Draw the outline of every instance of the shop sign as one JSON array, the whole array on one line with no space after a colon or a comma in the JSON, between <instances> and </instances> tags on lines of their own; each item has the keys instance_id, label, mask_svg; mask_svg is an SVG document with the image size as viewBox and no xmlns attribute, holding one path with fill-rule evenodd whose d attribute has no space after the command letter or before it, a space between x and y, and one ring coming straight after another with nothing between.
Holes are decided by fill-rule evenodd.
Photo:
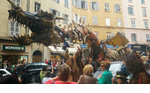
<instances>
[{"instance_id":1,"label":"shop sign","mask_svg":"<svg viewBox=\"0 0 150 93\"><path fill-rule=\"evenodd\" d=\"M23 46L10 45L3 45L3 51L25 51L25 47Z\"/></svg>"}]
</instances>

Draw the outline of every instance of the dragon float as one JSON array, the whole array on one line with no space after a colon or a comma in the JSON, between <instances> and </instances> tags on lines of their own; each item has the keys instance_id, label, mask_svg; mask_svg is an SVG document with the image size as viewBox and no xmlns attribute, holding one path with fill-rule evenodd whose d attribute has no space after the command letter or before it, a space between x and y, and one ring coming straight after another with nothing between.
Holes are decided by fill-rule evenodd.
<instances>
[{"instance_id":1,"label":"dragon float","mask_svg":"<svg viewBox=\"0 0 150 93\"><path fill-rule=\"evenodd\" d=\"M11 8L12 9L8 10L9 14L9 19L11 19L14 21L18 22L18 24L22 25L31 30L31 37L30 35L18 36L13 36L12 39L16 42L21 45L30 45L30 44L35 42L43 44L46 46L53 45L51 44L56 45L68 41L73 43L80 42L84 44L87 44L87 50L89 51L88 56L88 58L92 58L95 62L103 60L107 57L111 58L114 57L113 59L116 60L120 60L116 57L112 56L108 50L105 45L105 42L100 41L97 36L94 32L89 30L88 27L82 24L77 24L73 22L72 23L68 25L68 31L63 30L56 26L56 20L66 20L66 19L59 17L56 16L52 14L41 10L36 15L27 11L23 11L20 7L16 6L12 1L8 0L7 1L11 4ZM84 66L83 59L83 52L82 50L78 48L78 50L73 58L69 58L67 51L65 55L65 62L71 67L72 71L72 79L73 81L77 81L78 80L80 75L83 74L82 70ZM99 47L102 45L104 47ZM119 50L119 51L123 49L123 48Z\"/></svg>"}]
</instances>

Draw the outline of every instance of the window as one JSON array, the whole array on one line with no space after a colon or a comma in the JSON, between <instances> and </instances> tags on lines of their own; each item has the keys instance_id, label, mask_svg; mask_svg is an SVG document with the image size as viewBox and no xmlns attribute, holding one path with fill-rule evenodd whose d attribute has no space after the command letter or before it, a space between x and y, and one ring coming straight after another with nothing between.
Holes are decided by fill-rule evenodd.
<instances>
[{"instance_id":1,"label":"window","mask_svg":"<svg viewBox=\"0 0 150 93\"><path fill-rule=\"evenodd\" d=\"M118 26L121 27L122 26L122 22L120 18L118 18L117 21Z\"/></svg>"},{"instance_id":2,"label":"window","mask_svg":"<svg viewBox=\"0 0 150 93\"><path fill-rule=\"evenodd\" d=\"M131 37L132 42L136 42L137 41L136 38L137 38L135 33L133 33L132 32Z\"/></svg>"},{"instance_id":3,"label":"window","mask_svg":"<svg viewBox=\"0 0 150 93\"><path fill-rule=\"evenodd\" d=\"M93 24L96 25L98 24L98 19L95 15L93 18Z\"/></svg>"},{"instance_id":4,"label":"window","mask_svg":"<svg viewBox=\"0 0 150 93\"><path fill-rule=\"evenodd\" d=\"M110 18L106 18L106 26L110 26Z\"/></svg>"},{"instance_id":5,"label":"window","mask_svg":"<svg viewBox=\"0 0 150 93\"><path fill-rule=\"evenodd\" d=\"M83 0L81 2L81 8L84 9L88 9L88 2Z\"/></svg>"},{"instance_id":6,"label":"window","mask_svg":"<svg viewBox=\"0 0 150 93\"><path fill-rule=\"evenodd\" d=\"M59 1L61 0L52 0L55 1L57 3L61 2Z\"/></svg>"},{"instance_id":7,"label":"window","mask_svg":"<svg viewBox=\"0 0 150 93\"><path fill-rule=\"evenodd\" d=\"M116 4L115 3L114 10L115 8L115 12L120 12L120 5Z\"/></svg>"},{"instance_id":8,"label":"window","mask_svg":"<svg viewBox=\"0 0 150 93\"><path fill-rule=\"evenodd\" d=\"M144 21L145 30L146 29L150 28L148 26L148 21Z\"/></svg>"},{"instance_id":9,"label":"window","mask_svg":"<svg viewBox=\"0 0 150 93\"><path fill-rule=\"evenodd\" d=\"M125 33L123 32L116 32L119 33L124 36L125 36Z\"/></svg>"},{"instance_id":10,"label":"window","mask_svg":"<svg viewBox=\"0 0 150 93\"><path fill-rule=\"evenodd\" d=\"M35 12L37 11L41 11L40 10L41 5L39 3L35 2Z\"/></svg>"},{"instance_id":11,"label":"window","mask_svg":"<svg viewBox=\"0 0 150 93\"><path fill-rule=\"evenodd\" d=\"M141 0L141 4L145 4L145 0Z\"/></svg>"},{"instance_id":12,"label":"window","mask_svg":"<svg viewBox=\"0 0 150 93\"><path fill-rule=\"evenodd\" d=\"M10 36L19 36L19 24L17 22L11 21L10 24Z\"/></svg>"},{"instance_id":13,"label":"window","mask_svg":"<svg viewBox=\"0 0 150 93\"><path fill-rule=\"evenodd\" d=\"M76 24L77 22L77 17L78 15L73 13L73 19Z\"/></svg>"},{"instance_id":14,"label":"window","mask_svg":"<svg viewBox=\"0 0 150 93\"><path fill-rule=\"evenodd\" d=\"M68 8L69 8L69 1L68 0L64 0L64 6Z\"/></svg>"},{"instance_id":15,"label":"window","mask_svg":"<svg viewBox=\"0 0 150 93\"><path fill-rule=\"evenodd\" d=\"M128 0L128 2L134 2L132 0Z\"/></svg>"},{"instance_id":16,"label":"window","mask_svg":"<svg viewBox=\"0 0 150 93\"><path fill-rule=\"evenodd\" d=\"M148 34L146 34L146 41L149 42L150 42L150 35Z\"/></svg>"},{"instance_id":17,"label":"window","mask_svg":"<svg viewBox=\"0 0 150 93\"><path fill-rule=\"evenodd\" d=\"M66 14L63 14L63 18L68 19L70 17ZM67 20L63 20L63 24L68 24L68 21Z\"/></svg>"},{"instance_id":18,"label":"window","mask_svg":"<svg viewBox=\"0 0 150 93\"><path fill-rule=\"evenodd\" d=\"M134 15L134 11L133 6L129 6L128 9L128 14L130 15Z\"/></svg>"},{"instance_id":19,"label":"window","mask_svg":"<svg viewBox=\"0 0 150 93\"><path fill-rule=\"evenodd\" d=\"M134 28L135 28L135 20L131 20L131 27Z\"/></svg>"},{"instance_id":20,"label":"window","mask_svg":"<svg viewBox=\"0 0 150 93\"><path fill-rule=\"evenodd\" d=\"M14 0L12 1L16 4L14 5L20 6L20 0Z\"/></svg>"},{"instance_id":21,"label":"window","mask_svg":"<svg viewBox=\"0 0 150 93\"><path fill-rule=\"evenodd\" d=\"M98 10L98 3L96 2L91 2L91 9L94 10Z\"/></svg>"},{"instance_id":22,"label":"window","mask_svg":"<svg viewBox=\"0 0 150 93\"><path fill-rule=\"evenodd\" d=\"M56 16L60 17L60 12L54 9L50 9L50 13L51 13ZM55 20L58 22L60 22L60 20Z\"/></svg>"},{"instance_id":23,"label":"window","mask_svg":"<svg viewBox=\"0 0 150 93\"><path fill-rule=\"evenodd\" d=\"M82 16L81 19L84 23L85 24L87 24L87 17L86 16Z\"/></svg>"},{"instance_id":24,"label":"window","mask_svg":"<svg viewBox=\"0 0 150 93\"><path fill-rule=\"evenodd\" d=\"M105 3L105 11L109 11L109 3Z\"/></svg>"},{"instance_id":25,"label":"window","mask_svg":"<svg viewBox=\"0 0 150 93\"><path fill-rule=\"evenodd\" d=\"M109 39L115 35L111 32L107 32L107 39Z\"/></svg>"},{"instance_id":26,"label":"window","mask_svg":"<svg viewBox=\"0 0 150 93\"><path fill-rule=\"evenodd\" d=\"M146 9L147 8L142 8L143 16L144 17L146 17L147 16Z\"/></svg>"}]
</instances>

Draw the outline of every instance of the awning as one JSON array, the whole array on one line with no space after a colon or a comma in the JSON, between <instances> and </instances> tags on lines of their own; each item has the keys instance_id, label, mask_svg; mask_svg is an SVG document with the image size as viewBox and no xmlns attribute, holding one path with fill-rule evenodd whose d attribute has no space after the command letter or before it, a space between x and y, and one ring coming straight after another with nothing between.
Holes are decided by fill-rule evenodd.
<instances>
[{"instance_id":1,"label":"awning","mask_svg":"<svg viewBox=\"0 0 150 93\"><path fill-rule=\"evenodd\" d=\"M48 46L50 50L54 53L63 53L64 55L65 51L61 48L63 47L56 47L56 48L53 46ZM77 48L68 48L69 53L71 54L75 54L77 52Z\"/></svg>"}]
</instances>

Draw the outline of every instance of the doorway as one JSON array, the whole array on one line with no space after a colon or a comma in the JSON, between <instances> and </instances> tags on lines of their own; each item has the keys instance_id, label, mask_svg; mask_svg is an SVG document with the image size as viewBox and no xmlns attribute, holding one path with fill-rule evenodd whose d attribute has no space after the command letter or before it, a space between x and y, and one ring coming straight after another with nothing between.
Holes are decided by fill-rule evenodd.
<instances>
[{"instance_id":1,"label":"doorway","mask_svg":"<svg viewBox=\"0 0 150 93\"><path fill-rule=\"evenodd\" d=\"M42 53L38 50L37 50L33 53L32 60L33 63L38 62L42 62Z\"/></svg>"}]
</instances>

